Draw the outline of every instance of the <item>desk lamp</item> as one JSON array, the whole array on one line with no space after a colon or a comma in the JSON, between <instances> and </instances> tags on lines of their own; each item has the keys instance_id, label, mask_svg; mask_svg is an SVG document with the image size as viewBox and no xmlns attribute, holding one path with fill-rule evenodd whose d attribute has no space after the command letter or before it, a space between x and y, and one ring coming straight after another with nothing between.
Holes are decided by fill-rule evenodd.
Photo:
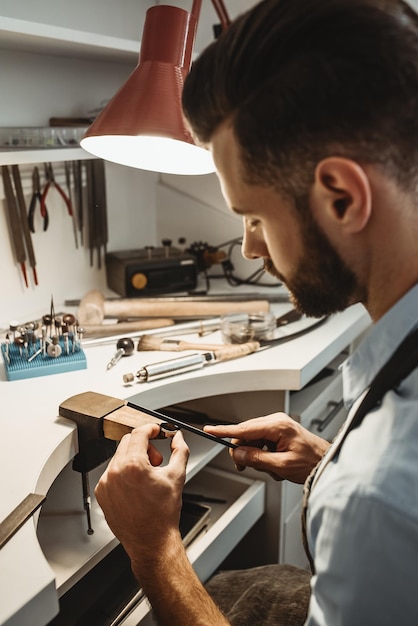
<instances>
[{"instance_id":1,"label":"desk lamp","mask_svg":"<svg viewBox=\"0 0 418 626\"><path fill-rule=\"evenodd\" d=\"M184 81L190 69L194 44L202 0L193 0L191 13L174 6L157 5L147 9L138 64L127 80L101 112L86 132L80 143L85 150L100 158L124 165L163 173L182 174L206 174L215 170L210 152L196 145L185 124L182 112L181 99ZM221 0L212 0L223 30L229 25L229 19Z\"/></svg>"}]
</instances>

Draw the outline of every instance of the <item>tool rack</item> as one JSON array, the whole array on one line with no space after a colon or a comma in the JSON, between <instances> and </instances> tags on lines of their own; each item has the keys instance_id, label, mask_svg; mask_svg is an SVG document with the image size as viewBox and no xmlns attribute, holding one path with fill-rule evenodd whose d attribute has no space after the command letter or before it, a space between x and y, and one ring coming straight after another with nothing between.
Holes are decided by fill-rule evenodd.
<instances>
[{"instance_id":1,"label":"tool rack","mask_svg":"<svg viewBox=\"0 0 418 626\"><path fill-rule=\"evenodd\" d=\"M85 354L81 348L77 348L72 352L72 342L70 342L70 347L67 355L65 341L61 339L58 344L61 349L61 356L53 357L42 353L41 339L34 344L28 357L23 351L21 355L19 348L11 343L8 348L6 343L1 343L1 349L4 362L7 380L12 381L53 374L73 371L87 368L87 362ZM41 351L33 360L29 360L39 349Z\"/></svg>"},{"instance_id":2,"label":"tool rack","mask_svg":"<svg viewBox=\"0 0 418 626\"><path fill-rule=\"evenodd\" d=\"M43 325L41 337L35 336L36 324L32 323L24 326L11 326L11 333L6 335L5 341L0 346L5 368L6 378L10 381L73 371L87 368L87 362L85 354L81 346L81 341L83 329L73 327L61 333L56 332L50 336L46 332L47 328Z\"/></svg>"}]
</instances>

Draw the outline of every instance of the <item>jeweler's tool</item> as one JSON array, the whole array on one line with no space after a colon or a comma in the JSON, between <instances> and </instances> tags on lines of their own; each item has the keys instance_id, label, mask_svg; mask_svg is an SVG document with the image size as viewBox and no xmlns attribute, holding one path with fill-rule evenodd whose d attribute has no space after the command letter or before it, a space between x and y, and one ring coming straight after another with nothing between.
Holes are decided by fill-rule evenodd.
<instances>
[{"instance_id":1,"label":"jeweler's tool","mask_svg":"<svg viewBox=\"0 0 418 626\"><path fill-rule=\"evenodd\" d=\"M270 306L268 301L253 300L245 302L196 302L192 303L186 302L164 302L159 304L157 300L151 303L143 302L139 298L112 300L107 300L100 291L94 290L89 292L82 298L78 311L78 318L81 324L101 324L106 316L115 318L144 317L158 317L165 316L171 318L181 317L186 318L202 318L225 314L231 312L259 312L268 311Z\"/></svg>"},{"instance_id":2,"label":"jeweler's tool","mask_svg":"<svg viewBox=\"0 0 418 626\"><path fill-rule=\"evenodd\" d=\"M213 293L209 294L205 293L191 292L190 295L163 296L153 297L141 297L141 302L145 302L149 304L156 303L194 302L228 302L265 301L272 303L289 303L289 295L286 293L271 293L267 292L261 293L257 292L219 293ZM74 307L80 306L81 299L67 299L64 302L65 306ZM113 297L108 299L110 301L114 300L119 301L121 297Z\"/></svg>"},{"instance_id":3,"label":"jeweler's tool","mask_svg":"<svg viewBox=\"0 0 418 626\"><path fill-rule=\"evenodd\" d=\"M42 192L41 199L41 214L44 218L46 214L46 198L50 188L52 186L57 190L61 197L64 201L69 215L72 216L73 211L71 201L60 185L56 182L51 162L44 164L45 171L46 183Z\"/></svg>"},{"instance_id":4,"label":"jeweler's tool","mask_svg":"<svg viewBox=\"0 0 418 626\"><path fill-rule=\"evenodd\" d=\"M230 448L237 448L238 446L225 439L215 436L187 423L181 421L158 411L152 410L128 401L125 405L146 414L163 421L161 425L163 431L166 423L175 427L176 429L185 430ZM166 429L170 432L173 429Z\"/></svg>"},{"instance_id":5,"label":"jeweler's tool","mask_svg":"<svg viewBox=\"0 0 418 626\"><path fill-rule=\"evenodd\" d=\"M87 534L90 535L94 534L94 531L92 527L91 518L91 500L89 480L89 476L88 472L81 472L83 501L84 509L86 513L87 523Z\"/></svg>"},{"instance_id":6,"label":"jeweler's tool","mask_svg":"<svg viewBox=\"0 0 418 626\"><path fill-rule=\"evenodd\" d=\"M16 164L12 166L12 173L20 216L20 221L29 262L30 267L32 268L34 283L38 286L38 281L36 267L36 262L32 240L29 225L27 218L27 213L25 200L23 192L19 166Z\"/></svg>"},{"instance_id":7,"label":"jeweler's tool","mask_svg":"<svg viewBox=\"0 0 418 626\"><path fill-rule=\"evenodd\" d=\"M107 371L113 367L118 363L121 358L125 356L129 356L133 354L135 348L133 340L129 338L122 338L118 340L116 347L118 349L113 357L107 365Z\"/></svg>"},{"instance_id":8,"label":"jeweler's tool","mask_svg":"<svg viewBox=\"0 0 418 626\"><path fill-rule=\"evenodd\" d=\"M67 191L68 193L68 197L70 200L72 208L72 216L73 230L76 250L79 247L78 242L78 219L77 212L74 208L74 203L72 199L71 175L70 164L69 162L64 162L65 175Z\"/></svg>"},{"instance_id":9,"label":"jeweler's tool","mask_svg":"<svg viewBox=\"0 0 418 626\"><path fill-rule=\"evenodd\" d=\"M228 346L220 346L219 350L197 353L144 366L134 374L130 373L123 376L123 382L126 384L133 383L136 377L139 382L149 382L170 376L176 374L184 373L199 369L211 363L216 363L242 357L257 351L260 347L260 342L249 342L245 344L236 344Z\"/></svg>"},{"instance_id":10,"label":"jeweler's tool","mask_svg":"<svg viewBox=\"0 0 418 626\"><path fill-rule=\"evenodd\" d=\"M150 364L142 367L134 374L129 372L122 377L125 384L132 384L136 380L141 383L149 382L174 375L190 372L202 368L206 365L242 357L253 353L274 347L304 334L323 323L328 317L324 317L319 319L311 318L306 318L301 320L301 325L295 325L295 329L274 339L255 341L237 344L220 344L218 350L196 353L177 358ZM287 331L287 326L283 325L282 332ZM238 350L242 347L242 351Z\"/></svg>"},{"instance_id":11,"label":"jeweler's tool","mask_svg":"<svg viewBox=\"0 0 418 626\"><path fill-rule=\"evenodd\" d=\"M97 260L98 268L101 269L102 255L102 248L105 255L108 238L106 195L105 177L104 162L100 159L86 161L85 165L86 169L87 191L88 204L87 209L87 226L88 246L90 253L90 265L93 265L94 250L97 250ZM86 320L82 319L79 314L80 322L85 324Z\"/></svg>"},{"instance_id":12,"label":"jeweler's tool","mask_svg":"<svg viewBox=\"0 0 418 626\"><path fill-rule=\"evenodd\" d=\"M116 332L120 336L115 339L129 336L131 334L138 336L141 331L146 331L150 329L159 329L174 325L174 321L166 318L162 318L143 319L142 318L134 321L113 323L111 324L106 323L97 325L83 324L88 338L97 337L105 337L110 335L114 336Z\"/></svg>"},{"instance_id":13,"label":"jeweler's tool","mask_svg":"<svg viewBox=\"0 0 418 626\"><path fill-rule=\"evenodd\" d=\"M154 335L142 335L139 339L137 349L139 351L182 351L193 350L216 351L230 347L232 343L220 344L209 344L183 341L178 339L171 339ZM301 319L302 314L293 309L291 311L279 317L275 321L276 327L282 327L297 321ZM259 342L261 346L269 345L271 340L263 341L256 338L254 339Z\"/></svg>"},{"instance_id":14,"label":"jeweler's tool","mask_svg":"<svg viewBox=\"0 0 418 626\"><path fill-rule=\"evenodd\" d=\"M35 214L37 203L41 204L41 190L39 170L37 166L34 166L32 174L32 195L29 207L28 214L28 221L30 232L35 233ZM45 203L43 209L44 210L43 221L43 231L47 230L49 223L49 216L46 205Z\"/></svg>"},{"instance_id":15,"label":"jeweler's tool","mask_svg":"<svg viewBox=\"0 0 418 626\"><path fill-rule=\"evenodd\" d=\"M117 332L122 328L122 323L112 324L103 324L94 328L98 328L96 338L86 338L84 346L92 346L103 345L114 342L123 337L129 337L133 339L138 339L144 334L148 335L157 334L160 336L169 336L193 333L197 333L201 336L219 330L221 321L219 316L209 319L192 321L174 324L173 320L168 320L170 324L147 329L142 331L138 330L129 332ZM108 336L104 336L109 326L113 333ZM103 333L99 333L100 327L104 329Z\"/></svg>"},{"instance_id":16,"label":"jeweler's tool","mask_svg":"<svg viewBox=\"0 0 418 626\"><path fill-rule=\"evenodd\" d=\"M80 239L81 244L83 245L83 197L82 176L83 166L82 161L72 161L72 170L74 182L75 191L74 196L75 201L74 206L74 210L77 215L77 223L79 231Z\"/></svg>"},{"instance_id":17,"label":"jeweler's tool","mask_svg":"<svg viewBox=\"0 0 418 626\"><path fill-rule=\"evenodd\" d=\"M59 415L76 423L78 435L78 451L73 461L73 469L82 474L83 486L83 499L87 516L90 512L89 489L88 483L83 475L95 468L110 458L116 450L116 442L137 427L152 423L160 425L160 434L156 438L166 438L174 433L169 424L176 429L183 429L230 448L238 447L229 441L218 437L159 412L109 396L92 392L85 392L69 398L59 405ZM91 521L88 517L88 531L92 532Z\"/></svg>"},{"instance_id":18,"label":"jeweler's tool","mask_svg":"<svg viewBox=\"0 0 418 626\"><path fill-rule=\"evenodd\" d=\"M180 351L195 350L214 351L229 347L225 344L216 344L196 343L184 341L176 339L172 339L156 336L144 335L139 338L137 349L139 351Z\"/></svg>"},{"instance_id":19,"label":"jeweler's tool","mask_svg":"<svg viewBox=\"0 0 418 626\"><path fill-rule=\"evenodd\" d=\"M5 197L5 201L4 205L6 210L6 215L12 247L16 261L20 266L26 287L29 287L26 269L26 254L19 216L19 211L13 189L9 170L7 165L2 165L2 174Z\"/></svg>"}]
</instances>

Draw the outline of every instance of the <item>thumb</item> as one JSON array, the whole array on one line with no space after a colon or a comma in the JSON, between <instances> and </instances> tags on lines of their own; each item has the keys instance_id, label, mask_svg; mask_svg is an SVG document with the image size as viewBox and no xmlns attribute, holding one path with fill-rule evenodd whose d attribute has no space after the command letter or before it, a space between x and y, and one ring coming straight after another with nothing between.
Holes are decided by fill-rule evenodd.
<instances>
[{"instance_id":1,"label":"thumb","mask_svg":"<svg viewBox=\"0 0 418 626\"><path fill-rule=\"evenodd\" d=\"M184 474L188 460L190 452L187 444L186 443L180 430L178 430L173 437L171 441L171 454L168 465L180 474Z\"/></svg>"},{"instance_id":2,"label":"thumb","mask_svg":"<svg viewBox=\"0 0 418 626\"><path fill-rule=\"evenodd\" d=\"M246 467L251 467L257 470L272 471L272 453L256 447L240 446L232 451L232 455L234 462L240 471Z\"/></svg>"}]
</instances>

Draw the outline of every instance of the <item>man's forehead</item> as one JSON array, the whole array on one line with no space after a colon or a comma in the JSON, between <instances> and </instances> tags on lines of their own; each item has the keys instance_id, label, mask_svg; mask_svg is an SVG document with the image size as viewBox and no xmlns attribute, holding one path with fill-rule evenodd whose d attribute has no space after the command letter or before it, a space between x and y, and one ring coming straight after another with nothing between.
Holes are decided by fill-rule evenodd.
<instances>
[{"instance_id":1,"label":"man's forehead","mask_svg":"<svg viewBox=\"0 0 418 626\"><path fill-rule=\"evenodd\" d=\"M239 148L232 127L230 123L225 122L219 126L214 133L211 140L210 147L213 157L218 177L225 197L230 206L234 206L236 203L234 197L243 185L242 168L239 156Z\"/></svg>"}]
</instances>

